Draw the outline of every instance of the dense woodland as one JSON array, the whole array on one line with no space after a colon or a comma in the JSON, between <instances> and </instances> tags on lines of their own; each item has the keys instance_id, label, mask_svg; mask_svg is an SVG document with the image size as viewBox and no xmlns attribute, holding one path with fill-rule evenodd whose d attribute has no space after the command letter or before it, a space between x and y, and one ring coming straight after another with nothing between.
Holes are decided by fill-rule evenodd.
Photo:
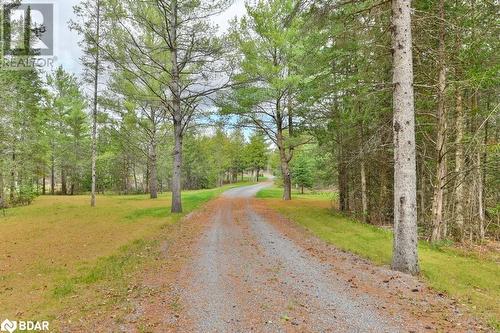
<instances>
[{"instance_id":1,"label":"dense woodland","mask_svg":"<svg viewBox=\"0 0 500 333\"><path fill-rule=\"evenodd\" d=\"M415 119L416 157L416 197L419 237L434 242L448 240L477 242L500 238L500 184L498 88L498 3L485 0L413 0L410 20L414 39L407 39L408 47L397 41L397 31L409 32L393 18L408 1L360 1L294 0L249 1L245 18L233 21L228 32L218 32L211 19L224 12L231 1L153 0L85 0L75 11L75 19L68 25L80 34L85 72L80 78L59 67L49 72L0 70L0 194L6 207L30 203L37 195L70 195L90 193L148 193L155 199L159 192L172 192L174 213L182 210L180 190L210 188L249 177L256 178L265 169L273 172L284 189L284 199L293 199L292 188L318 191L333 188L338 194L338 209L374 225L391 225L394 218L395 175L401 167L395 157L395 135L401 125L395 120L395 99L398 90L396 57L413 53L413 80ZM28 39L26 56L31 57Z\"/></svg>"}]
</instances>

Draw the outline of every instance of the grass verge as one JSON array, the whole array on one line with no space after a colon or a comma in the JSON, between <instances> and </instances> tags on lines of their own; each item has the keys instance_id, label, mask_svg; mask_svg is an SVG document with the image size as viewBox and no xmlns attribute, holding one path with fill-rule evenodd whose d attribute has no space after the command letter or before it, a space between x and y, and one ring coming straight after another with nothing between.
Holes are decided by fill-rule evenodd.
<instances>
[{"instance_id":1,"label":"grass verge","mask_svg":"<svg viewBox=\"0 0 500 333\"><path fill-rule=\"evenodd\" d=\"M422 275L429 285L435 289L444 292L457 299L485 319L495 328L499 329L500 308L498 300L500 299L500 268L494 256L480 257L474 254L467 254L463 251L449 246L431 246L425 242L419 242L419 255ZM294 192L296 200L287 203L276 198L281 198L281 189L269 188L259 192L257 197L269 200L270 206L292 220L306 228L318 237L332 244L341 249L355 253L376 263L386 265L390 264L392 255L392 232L384 229L362 223L344 216L332 210L330 202L334 196L323 193L319 194L310 193L303 195Z\"/></svg>"}]
</instances>

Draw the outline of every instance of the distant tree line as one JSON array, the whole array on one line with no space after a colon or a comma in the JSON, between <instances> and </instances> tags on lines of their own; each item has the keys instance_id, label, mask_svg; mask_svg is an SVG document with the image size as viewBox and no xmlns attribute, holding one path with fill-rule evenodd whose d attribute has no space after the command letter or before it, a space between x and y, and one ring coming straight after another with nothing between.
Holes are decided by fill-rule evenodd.
<instances>
[{"instance_id":1,"label":"distant tree line","mask_svg":"<svg viewBox=\"0 0 500 333\"><path fill-rule=\"evenodd\" d=\"M10 91L17 96L12 99L29 101L32 96L36 97L32 104L23 105L22 112L2 113L2 132L3 136L0 183L5 205L27 204L37 195L53 194L71 195L91 192L91 117L86 111L88 107L87 99L80 88L81 84L74 75L67 73L60 67L48 76L44 83L35 72L30 83L22 76L18 77L20 85L24 83L29 90ZM114 192L124 194L145 193L170 191L171 174L168 166L172 157L169 151L173 145L171 138L172 127L165 120L157 121L157 137L153 144L149 139L151 120L150 114L139 107L128 105L122 107L101 112L98 120L99 132L97 143L98 156L96 164L97 192ZM182 189L212 188L256 176L268 167L269 145L261 132L237 130L228 131L219 125L213 134L203 130L189 129L185 134L184 161L182 172ZM152 144L156 145L156 157L151 154ZM17 133L17 137L11 137L12 133Z\"/></svg>"}]
</instances>

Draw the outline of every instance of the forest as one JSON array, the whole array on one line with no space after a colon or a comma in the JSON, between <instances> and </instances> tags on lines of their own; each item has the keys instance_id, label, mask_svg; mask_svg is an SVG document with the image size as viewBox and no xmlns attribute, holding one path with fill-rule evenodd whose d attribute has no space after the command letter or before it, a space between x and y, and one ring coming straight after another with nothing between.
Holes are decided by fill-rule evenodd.
<instances>
[{"instance_id":1,"label":"forest","mask_svg":"<svg viewBox=\"0 0 500 333\"><path fill-rule=\"evenodd\" d=\"M65 26L79 39L82 72L74 73L64 67L14 69L4 65L15 57L26 59L41 57L31 44L36 34L29 5L18 24L10 24L9 11L22 3L4 5L2 50L18 42L17 53L2 52L0 70L0 194L0 232L11 216L20 216L41 204L72 202L72 197L91 209L104 208L112 198L140 198L153 201L155 218L167 218L194 210L191 194L265 182L273 187L257 194L257 198L274 197L271 206L296 205L323 196L330 212L373 228L394 231L390 266L397 271L418 275L422 268L417 249L419 243L438 248L442 246L475 256L477 251L486 255L493 265L490 272L498 277L498 243L500 239L499 49L498 2L486 0L275 0L241 1L242 16L227 18L228 29L219 30L218 23L235 1L167 0L76 0L71 19ZM498 328L498 304L485 309L487 320ZM307 208L314 215L323 209L313 205ZM16 28L23 38L11 41ZM496 294L499 282L488 280ZM226 325L222 331L239 331ZM57 206L44 206L48 213ZM192 331L213 331L214 327ZM375 331L362 326L360 331Z\"/></svg>"}]
</instances>

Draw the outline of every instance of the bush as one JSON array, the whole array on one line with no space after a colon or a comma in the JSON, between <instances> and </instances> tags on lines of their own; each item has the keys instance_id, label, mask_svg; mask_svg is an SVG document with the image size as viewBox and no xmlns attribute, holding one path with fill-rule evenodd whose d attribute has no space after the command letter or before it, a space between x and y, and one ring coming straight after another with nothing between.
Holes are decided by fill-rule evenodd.
<instances>
[{"instance_id":1,"label":"bush","mask_svg":"<svg viewBox=\"0 0 500 333\"><path fill-rule=\"evenodd\" d=\"M31 204L36 197L37 195L32 186L26 186L26 185L20 187L18 195L13 197L15 198L8 203L13 207L18 206L26 206Z\"/></svg>"}]
</instances>

